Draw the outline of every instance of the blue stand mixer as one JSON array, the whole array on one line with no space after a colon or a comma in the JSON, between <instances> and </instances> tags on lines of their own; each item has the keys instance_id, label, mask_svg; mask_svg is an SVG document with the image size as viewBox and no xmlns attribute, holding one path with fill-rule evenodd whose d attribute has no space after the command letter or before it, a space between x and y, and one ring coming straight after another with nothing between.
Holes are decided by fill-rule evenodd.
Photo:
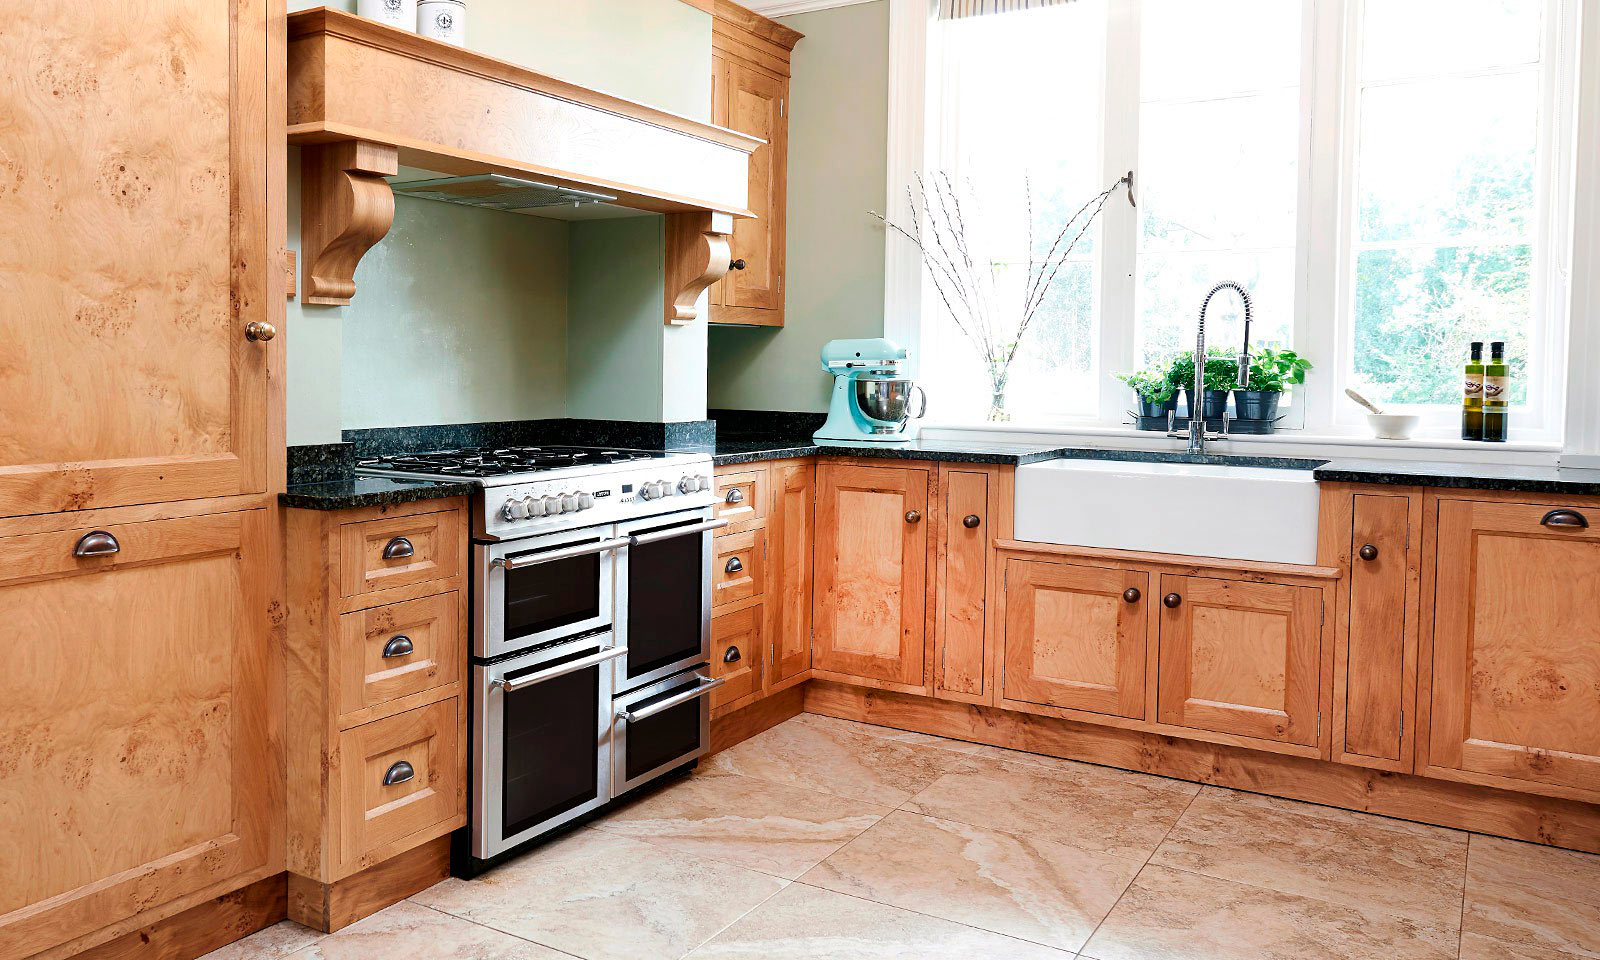
<instances>
[{"instance_id":1,"label":"blue stand mixer","mask_svg":"<svg viewBox=\"0 0 1600 960\"><path fill-rule=\"evenodd\" d=\"M926 395L921 388L899 373L899 365L907 359L908 352L886 338L831 340L821 349L822 368L835 378L827 421L813 437L818 441L903 443L915 439L916 430L910 421L922 417L926 411ZM920 396L920 404L915 415L909 411L913 394Z\"/></svg>"}]
</instances>

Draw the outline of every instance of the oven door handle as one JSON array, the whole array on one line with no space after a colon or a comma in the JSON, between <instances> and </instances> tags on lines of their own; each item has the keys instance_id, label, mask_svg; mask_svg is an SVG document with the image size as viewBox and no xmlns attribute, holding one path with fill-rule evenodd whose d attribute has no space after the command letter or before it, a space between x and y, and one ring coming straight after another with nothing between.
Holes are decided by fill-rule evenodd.
<instances>
[{"instance_id":1,"label":"oven door handle","mask_svg":"<svg viewBox=\"0 0 1600 960\"><path fill-rule=\"evenodd\" d=\"M728 526L731 522L726 519L714 519L691 525L667 529L629 537L629 546L635 546L642 545L693 534L697 534Z\"/></svg>"},{"instance_id":2,"label":"oven door handle","mask_svg":"<svg viewBox=\"0 0 1600 960\"><path fill-rule=\"evenodd\" d=\"M630 544L630 538L614 538L586 544L531 554L503 557L494 559L491 565L508 571L522 569L546 563L594 554L616 551Z\"/></svg>"},{"instance_id":3,"label":"oven door handle","mask_svg":"<svg viewBox=\"0 0 1600 960\"><path fill-rule=\"evenodd\" d=\"M598 653L514 680L496 679L490 681L490 685L511 692L554 678L591 667L625 655L629 652L626 646L614 646L601 649Z\"/></svg>"},{"instance_id":4,"label":"oven door handle","mask_svg":"<svg viewBox=\"0 0 1600 960\"><path fill-rule=\"evenodd\" d=\"M695 678L701 682L694 688L653 704L638 711L624 710L620 711L620 715L625 721L634 722L645 720L658 714L708 694L715 689L724 685L727 681L726 677L712 678L697 674Z\"/></svg>"}]
</instances>

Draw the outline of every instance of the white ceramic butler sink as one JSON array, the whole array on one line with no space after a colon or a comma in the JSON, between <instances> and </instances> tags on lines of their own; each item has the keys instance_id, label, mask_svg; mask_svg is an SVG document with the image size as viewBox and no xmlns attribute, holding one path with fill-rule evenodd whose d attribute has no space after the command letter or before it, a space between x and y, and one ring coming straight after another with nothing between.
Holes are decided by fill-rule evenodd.
<instances>
[{"instance_id":1,"label":"white ceramic butler sink","mask_svg":"<svg viewBox=\"0 0 1600 960\"><path fill-rule=\"evenodd\" d=\"M1020 466L1016 471L1015 529L1018 540L1216 558L1306 564L1315 563L1319 493L1311 470L1161 462L1059 459Z\"/></svg>"}]
</instances>

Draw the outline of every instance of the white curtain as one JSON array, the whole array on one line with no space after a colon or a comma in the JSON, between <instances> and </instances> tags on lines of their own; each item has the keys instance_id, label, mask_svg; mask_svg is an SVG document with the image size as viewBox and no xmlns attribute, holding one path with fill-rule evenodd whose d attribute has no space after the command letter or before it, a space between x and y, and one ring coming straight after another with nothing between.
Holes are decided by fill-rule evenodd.
<instances>
[{"instance_id":1,"label":"white curtain","mask_svg":"<svg viewBox=\"0 0 1600 960\"><path fill-rule=\"evenodd\" d=\"M939 0L939 18L946 20L1011 12L1067 4L1074 0Z\"/></svg>"}]
</instances>

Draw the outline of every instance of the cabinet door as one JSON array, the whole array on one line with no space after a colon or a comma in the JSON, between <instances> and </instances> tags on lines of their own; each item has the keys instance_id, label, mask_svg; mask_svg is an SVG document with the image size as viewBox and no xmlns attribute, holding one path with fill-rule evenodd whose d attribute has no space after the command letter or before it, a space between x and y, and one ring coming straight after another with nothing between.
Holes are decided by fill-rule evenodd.
<instances>
[{"instance_id":1,"label":"cabinet door","mask_svg":"<svg viewBox=\"0 0 1600 960\"><path fill-rule=\"evenodd\" d=\"M257 492L266 489L267 347L243 337L247 322L269 319L267 227L266 0L157 0L135 4L57 3L9 5L0 39L0 61L15 66L0 76L0 184L0 338L6 358L0 369L0 515L20 515Z\"/></svg>"},{"instance_id":2,"label":"cabinet door","mask_svg":"<svg viewBox=\"0 0 1600 960\"><path fill-rule=\"evenodd\" d=\"M825 464L818 467L816 576L817 586L813 663L818 670L903 685L923 685L925 644L928 470Z\"/></svg>"},{"instance_id":3,"label":"cabinet door","mask_svg":"<svg viewBox=\"0 0 1600 960\"><path fill-rule=\"evenodd\" d=\"M1006 613L1002 689L1004 699L1131 718L1144 717L1148 572L1013 559L1006 566Z\"/></svg>"},{"instance_id":4,"label":"cabinet door","mask_svg":"<svg viewBox=\"0 0 1600 960\"><path fill-rule=\"evenodd\" d=\"M988 560L992 535L990 528L990 475L985 472L969 470L948 470L944 472L942 535L937 640L935 694L968 702L985 702Z\"/></svg>"},{"instance_id":5,"label":"cabinet door","mask_svg":"<svg viewBox=\"0 0 1600 960\"><path fill-rule=\"evenodd\" d=\"M1319 742L1320 658L1323 616L1321 590L1314 587L1167 575L1161 576L1159 719L1161 723L1294 745L1311 746Z\"/></svg>"},{"instance_id":6,"label":"cabinet door","mask_svg":"<svg viewBox=\"0 0 1600 960\"><path fill-rule=\"evenodd\" d=\"M772 687L804 673L812 664L813 514L816 468L812 462L772 467L771 474L772 500L768 525L770 576L768 591L770 657L768 667L767 686Z\"/></svg>"},{"instance_id":7,"label":"cabinet door","mask_svg":"<svg viewBox=\"0 0 1600 960\"><path fill-rule=\"evenodd\" d=\"M1414 691L1414 615L1407 601L1413 571L1410 559L1411 498L1403 495L1360 494L1352 497L1352 522L1347 565L1349 576L1348 638L1343 660L1345 667L1343 753L1402 765L1402 736L1406 725L1408 676Z\"/></svg>"},{"instance_id":8,"label":"cabinet door","mask_svg":"<svg viewBox=\"0 0 1600 960\"><path fill-rule=\"evenodd\" d=\"M766 616L762 604L756 604L714 617L711 627L711 677L725 679L725 684L710 695L714 710L736 703L742 704L760 692L763 660L766 644L764 637Z\"/></svg>"},{"instance_id":9,"label":"cabinet door","mask_svg":"<svg viewBox=\"0 0 1600 960\"><path fill-rule=\"evenodd\" d=\"M734 130L769 141L751 154L749 162L748 207L757 216L736 220L730 246L734 261L744 260L744 268L730 270L722 282L722 302L729 307L776 310L782 306L782 240L785 230L783 197L787 146L785 108L787 82L783 80L730 59L726 71L726 124Z\"/></svg>"},{"instance_id":10,"label":"cabinet door","mask_svg":"<svg viewBox=\"0 0 1600 960\"><path fill-rule=\"evenodd\" d=\"M121 523L0 539L0 602L9 635L26 643L10 653L0 684L0 822L6 823L0 858L0 939L6 956L28 955L241 875L282 870L281 678L270 659L266 511ZM101 557L74 557L74 546L93 529L115 537L119 551Z\"/></svg>"},{"instance_id":11,"label":"cabinet door","mask_svg":"<svg viewBox=\"0 0 1600 960\"><path fill-rule=\"evenodd\" d=\"M712 61L712 103L711 122L716 125L728 127L728 61L723 57L713 52ZM719 306L725 303L726 282L719 280L708 289L708 306Z\"/></svg>"},{"instance_id":12,"label":"cabinet door","mask_svg":"<svg viewBox=\"0 0 1600 960\"><path fill-rule=\"evenodd\" d=\"M1557 785L1600 796L1600 617L1600 530L1578 523L1600 523L1600 507L1563 508L1556 505L1441 500L1437 512L1436 602L1432 649L1430 765L1511 780Z\"/></svg>"}]
</instances>

